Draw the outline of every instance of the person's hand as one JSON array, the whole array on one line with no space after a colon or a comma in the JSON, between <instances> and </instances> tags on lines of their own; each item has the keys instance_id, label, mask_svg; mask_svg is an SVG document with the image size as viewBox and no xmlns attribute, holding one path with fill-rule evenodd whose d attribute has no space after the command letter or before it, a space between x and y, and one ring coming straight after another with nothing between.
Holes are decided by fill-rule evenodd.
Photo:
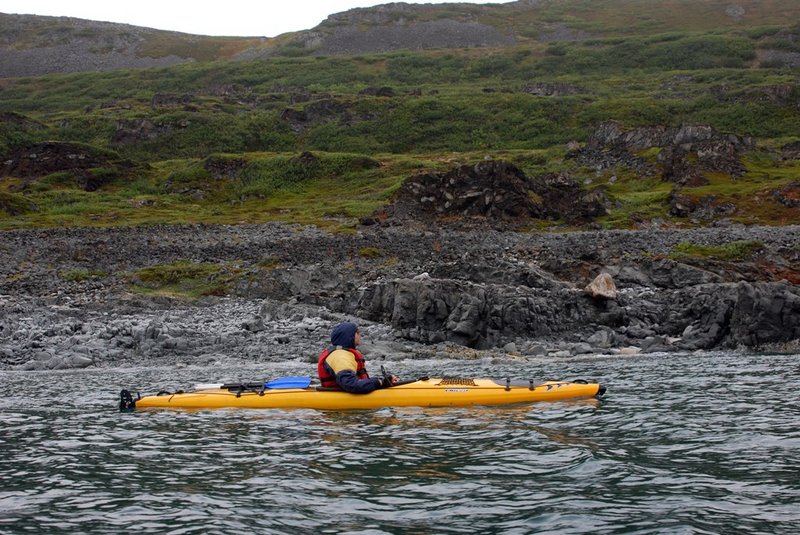
<instances>
[{"instance_id":1,"label":"person's hand","mask_svg":"<svg viewBox=\"0 0 800 535\"><path fill-rule=\"evenodd\" d=\"M392 375L390 376L385 376L380 378L380 388L385 388L393 385L397 383L398 382L398 378L396 376Z\"/></svg>"}]
</instances>

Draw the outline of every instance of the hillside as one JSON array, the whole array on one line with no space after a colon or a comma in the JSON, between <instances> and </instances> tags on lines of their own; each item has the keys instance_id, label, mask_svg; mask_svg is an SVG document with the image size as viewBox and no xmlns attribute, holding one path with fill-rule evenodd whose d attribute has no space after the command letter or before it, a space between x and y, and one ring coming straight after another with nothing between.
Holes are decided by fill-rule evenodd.
<instances>
[{"instance_id":1,"label":"hillside","mask_svg":"<svg viewBox=\"0 0 800 535\"><path fill-rule=\"evenodd\" d=\"M0 78L74 72L93 72L120 69L162 67L190 62L237 59L259 54L269 40L262 38L220 37L199 36L127 25L70 18L0 14Z\"/></svg>"},{"instance_id":2,"label":"hillside","mask_svg":"<svg viewBox=\"0 0 800 535\"><path fill-rule=\"evenodd\" d=\"M272 39L203 37L74 19L0 16L0 154L0 228L73 225L122 225L149 222L254 222L281 220L347 228L361 223L409 224L422 217L426 224L464 218L504 228L634 228L644 226L703 226L719 220L778 225L798 220L800 94L797 89L798 42L800 2L643 1L639 0L542 0L490 5L397 3L334 14L316 28ZM447 177L461 177L470 185L437 197ZM92 71L15 77L8 74L88 68ZM488 160L504 171L458 169ZM485 191L509 191L496 205Z\"/></svg>"},{"instance_id":3,"label":"hillside","mask_svg":"<svg viewBox=\"0 0 800 535\"><path fill-rule=\"evenodd\" d=\"M796 31L773 32L800 18L800 6L796 1L744 0L733 3L721 0L671 0L656 2L645 0L521 0L504 4L419 4L393 3L332 14L316 28L275 37L212 37L156 30L128 25L69 18L0 14L0 78L70 72L91 72L117 69L159 67L184 63L279 56L372 54L400 50L499 48L520 45L532 46L563 42L579 42L597 46L596 40L684 32L728 34L757 29L769 37L758 42L760 59L795 66L800 65L800 53L795 45Z\"/></svg>"},{"instance_id":4,"label":"hillside","mask_svg":"<svg viewBox=\"0 0 800 535\"><path fill-rule=\"evenodd\" d=\"M393 4L332 15L316 28L270 39L208 38L81 21L29 19L25 32L3 20L4 73L0 89L0 367L38 369L148 362L195 362L210 353L285 360L312 353L335 320L357 318L386 354L438 358L471 355L464 347L516 357L725 349L796 350L800 336L800 103L798 76L800 2L757 1L533 0L490 6ZM72 70L92 70L15 76L25 68Z\"/></svg>"}]
</instances>

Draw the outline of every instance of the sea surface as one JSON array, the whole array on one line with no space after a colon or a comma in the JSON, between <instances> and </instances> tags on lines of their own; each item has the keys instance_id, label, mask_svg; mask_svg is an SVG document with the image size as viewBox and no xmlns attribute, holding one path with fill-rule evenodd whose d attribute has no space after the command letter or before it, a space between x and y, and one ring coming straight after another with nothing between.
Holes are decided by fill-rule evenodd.
<instances>
[{"instance_id":1,"label":"sea surface","mask_svg":"<svg viewBox=\"0 0 800 535\"><path fill-rule=\"evenodd\" d=\"M198 382L258 380L313 372L310 363L197 367L105 369L53 372L0 372L0 533L170 533L359 533L477 533L496 534L643 533L788 534L800 531L800 355L719 354L607 356L551 360L387 361L386 368L404 378L423 376L598 380L609 388L603 399L501 407L447 408L396 408L343 412L300 410L117 411L119 391L124 387L144 394L189 387Z\"/></svg>"}]
</instances>

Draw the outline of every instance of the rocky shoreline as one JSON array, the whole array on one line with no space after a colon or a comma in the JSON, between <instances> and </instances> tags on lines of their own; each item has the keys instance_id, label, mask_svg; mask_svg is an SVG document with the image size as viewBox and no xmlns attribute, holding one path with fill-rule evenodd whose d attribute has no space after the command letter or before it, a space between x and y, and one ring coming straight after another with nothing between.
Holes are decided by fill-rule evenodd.
<instances>
[{"instance_id":1,"label":"rocky shoreline","mask_svg":"<svg viewBox=\"0 0 800 535\"><path fill-rule=\"evenodd\" d=\"M334 323L348 318L362 323L367 353L373 358L456 358L558 356L593 353L665 352L743 348L747 350L797 350L800 332L800 226L750 227L732 224L693 229L525 233L443 228L363 227L354 234L332 234L316 228L277 224L230 226L197 225L4 231L0 235L0 369L56 369L92 366L109 367L185 363L219 365L235 360L255 361L314 360ZM148 296L131 290L137 269L180 261L225 265L231 276L225 295L195 300ZM735 242L755 244L753 253L738 259L680 258L671 254L679 243L718 247ZM610 275L617 289L614 298L594 297L584 289L601 272Z\"/></svg>"}]
</instances>

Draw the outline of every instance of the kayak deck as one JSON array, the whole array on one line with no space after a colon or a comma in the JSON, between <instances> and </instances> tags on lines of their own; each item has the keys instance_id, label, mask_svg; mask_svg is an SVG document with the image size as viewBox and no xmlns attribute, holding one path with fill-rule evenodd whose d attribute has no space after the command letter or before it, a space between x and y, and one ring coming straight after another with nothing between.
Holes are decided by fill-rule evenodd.
<instances>
[{"instance_id":1,"label":"kayak deck","mask_svg":"<svg viewBox=\"0 0 800 535\"><path fill-rule=\"evenodd\" d=\"M341 391L323 390L312 387L267 389L244 391L225 388L203 388L190 392L163 393L143 397L135 401L135 408L166 408L189 409L222 408L302 408L326 410L369 409L393 406L448 407L479 405L499 405L597 397L605 394L605 387L597 383L558 381L549 381L535 385L531 382L507 381L500 383L490 379L458 379L427 378L377 390L367 394L353 394Z\"/></svg>"}]
</instances>

